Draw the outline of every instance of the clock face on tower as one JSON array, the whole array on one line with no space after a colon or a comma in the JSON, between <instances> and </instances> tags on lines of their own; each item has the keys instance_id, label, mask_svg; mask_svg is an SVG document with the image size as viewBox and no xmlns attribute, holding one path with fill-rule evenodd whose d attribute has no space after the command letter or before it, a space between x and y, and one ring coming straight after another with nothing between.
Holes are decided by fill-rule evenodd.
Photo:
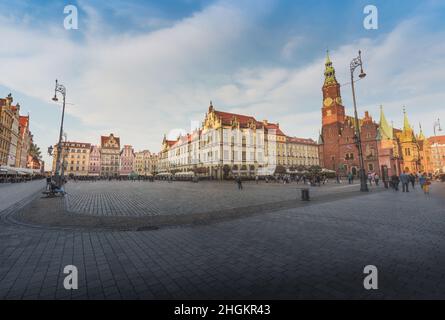
<instances>
[{"instance_id":1,"label":"clock face on tower","mask_svg":"<svg viewBox=\"0 0 445 320\"><path fill-rule=\"evenodd\" d=\"M336 102L340 105L342 105L342 101L341 97L337 97L336 100Z\"/></svg>"},{"instance_id":2,"label":"clock face on tower","mask_svg":"<svg viewBox=\"0 0 445 320\"><path fill-rule=\"evenodd\" d=\"M333 99L329 97L327 97L324 101L324 106L329 107L331 104L332 106L333 100Z\"/></svg>"}]
</instances>

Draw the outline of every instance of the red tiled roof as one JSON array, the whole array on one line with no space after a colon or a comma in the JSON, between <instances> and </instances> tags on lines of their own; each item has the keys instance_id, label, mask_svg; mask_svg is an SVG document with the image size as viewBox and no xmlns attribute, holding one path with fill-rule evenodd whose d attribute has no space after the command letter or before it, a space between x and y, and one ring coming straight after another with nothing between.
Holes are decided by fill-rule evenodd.
<instances>
[{"instance_id":1,"label":"red tiled roof","mask_svg":"<svg viewBox=\"0 0 445 320\"><path fill-rule=\"evenodd\" d=\"M29 120L29 116L19 116L19 121L20 125L26 126L28 124Z\"/></svg>"},{"instance_id":2,"label":"red tiled roof","mask_svg":"<svg viewBox=\"0 0 445 320\"><path fill-rule=\"evenodd\" d=\"M432 144L436 143L441 144L445 144L445 135L441 135L443 136L433 136L428 138L428 141Z\"/></svg>"},{"instance_id":3,"label":"red tiled roof","mask_svg":"<svg viewBox=\"0 0 445 320\"><path fill-rule=\"evenodd\" d=\"M280 130L282 129L280 129L278 124L270 123L268 123L265 125L266 129L271 130L275 130L275 134L278 135L285 136L285 134Z\"/></svg>"},{"instance_id":4,"label":"red tiled roof","mask_svg":"<svg viewBox=\"0 0 445 320\"><path fill-rule=\"evenodd\" d=\"M310 139L294 137L287 137L289 142L299 143L304 144L316 145L316 142L314 140Z\"/></svg>"},{"instance_id":5,"label":"red tiled roof","mask_svg":"<svg viewBox=\"0 0 445 320\"><path fill-rule=\"evenodd\" d=\"M29 124L29 116L19 116L19 127L20 133L22 136L25 132L25 129L28 128Z\"/></svg>"},{"instance_id":6,"label":"red tiled roof","mask_svg":"<svg viewBox=\"0 0 445 320\"><path fill-rule=\"evenodd\" d=\"M66 142L62 142L62 145L77 148L91 148L91 144L90 143L80 142L72 141L68 141Z\"/></svg>"},{"instance_id":7,"label":"red tiled roof","mask_svg":"<svg viewBox=\"0 0 445 320\"><path fill-rule=\"evenodd\" d=\"M242 125L248 125L246 124L250 121L256 122L254 123L261 124L254 118L255 117L238 114L226 112L218 111L214 110L216 111L214 111L217 116L217 117L221 119L222 123L226 125L231 123L233 118L236 117L237 121Z\"/></svg>"},{"instance_id":8,"label":"red tiled roof","mask_svg":"<svg viewBox=\"0 0 445 320\"><path fill-rule=\"evenodd\" d=\"M101 136L101 146L102 146L106 143L107 143L110 138L110 136ZM114 138L119 146L120 146L120 138L113 135Z\"/></svg>"}]
</instances>

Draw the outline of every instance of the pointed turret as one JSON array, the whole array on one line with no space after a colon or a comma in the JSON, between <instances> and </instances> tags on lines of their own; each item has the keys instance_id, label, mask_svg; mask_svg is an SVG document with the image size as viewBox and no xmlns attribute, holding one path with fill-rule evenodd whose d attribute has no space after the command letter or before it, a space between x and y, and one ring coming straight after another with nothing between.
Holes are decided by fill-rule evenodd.
<instances>
[{"instance_id":1,"label":"pointed turret","mask_svg":"<svg viewBox=\"0 0 445 320\"><path fill-rule=\"evenodd\" d=\"M381 140L385 139L390 140L394 139L393 138L393 128L388 123L383 110L383 106L381 104L380 109L380 118L378 134L378 138Z\"/></svg>"},{"instance_id":2,"label":"pointed turret","mask_svg":"<svg viewBox=\"0 0 445 320\"><path fill-rule=\"evenodd\" d=\"M410 126L405 107L403 107L404 118L403 125L403 129L401 134L401 138L402 142L413 142L416 140L412 127Z\"/></svg>"},{"instance_id":3,"label":"pointed turret","mask_svg":"<svg viewBox=\"0 0 445 320\"><path fill-rule=\"evenodd\" d=\"M325 76L325 80L324 84L327 85L336 84L338 83L335 76L335 69L332 64L332 62L329 55L329 51L327 50L325 65L325 70L324 74Z\"/></svg>"},{"instance_id":4,"label":"pointed turret","mask_svg":"<svg viewBox=\"0 0 445 320\"><path fill-rule=\"evenodd\" d=\"M404 117L404 121L403 130L406 131L412 130L408 120L407 114L405 109L405 105L403 108Z\"/></svg>"},{"instance_id":5,"label":"pointed turret","mask_svg":"<svg viewBox=\"0 0 445 320\"><path fill-rule=\"evenodd\" d=\"M423 141L427 138L424 135L421 124L419 122L419 127L420 131L418 137L417 135L417 140L419 141Z\"/></svg>"},{"instance_id":6,"label":"pointed turret","mask_svg":"<svg viewBox=\"0 0 445 320\"><path fill-rule=\"evenodd\" d=\"M320 131L319 132L318 144L320 145L324 144L323 137Z\"/></svg>"}]
</instances>

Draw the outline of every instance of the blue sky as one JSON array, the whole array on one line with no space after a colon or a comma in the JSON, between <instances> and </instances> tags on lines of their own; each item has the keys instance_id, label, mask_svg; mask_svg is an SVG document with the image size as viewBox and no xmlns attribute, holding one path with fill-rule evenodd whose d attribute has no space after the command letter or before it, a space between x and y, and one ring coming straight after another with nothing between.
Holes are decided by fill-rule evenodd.
<instances>
[{"instance_id":1,"label":"blue sky","mask_svg":"<svg viewBox=\"0 0 445 320\"><path fill-rule=\"evenodd\" d=\"M61 107L50 101L55 77L67 86L68 94L66 131L70 140L98 143L100 135L113 132L121 137L123 143L134 145L136 150L147 149L158 151L164 133L173 135L190 128L190 122L201 121L211 99L217 109L254 115L258 119L277 121L285 132L291 135L316 138L320 128L321 88L323 80L323 65L326 48L330 49L339 82L347 84L349 62L361 48L368 77L357 84L359 111L369 110L377 121L379 104L383 104L388 118L397 126L402 123L402 106L406 105L411 122L416 129L421 121L426 134L432 135L432 124L437 117L445 118L443 102L445 98L442 81L445 70L445 5L443 1L212 1L178 0L150 1L0 1L0 37L3 41L0 52L0 97L11 92L16 102L21 102L22 112L31 114L31 130L42 149L56 142ZM79 30L63 29L63 7L73 3L79 10ZM366 30L363 26L363 7L374 4L379 9L379 30ZM347 112L351 114L350 86L344 85L342 92Z\"/></svg>"}]
</instances>

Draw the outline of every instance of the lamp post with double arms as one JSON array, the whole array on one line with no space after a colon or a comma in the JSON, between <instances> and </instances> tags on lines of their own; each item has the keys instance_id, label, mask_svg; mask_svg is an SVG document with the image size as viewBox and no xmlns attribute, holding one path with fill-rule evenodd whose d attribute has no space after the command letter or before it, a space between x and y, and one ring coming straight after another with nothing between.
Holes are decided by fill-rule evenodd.
<instances>
[{"instance_id":1,"label":"lamp post with double arms","mask_svg":"<svg viewBox=\"0 0 445 320\"><path fill-rule=\"evenodd\" d=\"M350 65L351 81L352 92L354 109L355 121L355 132L359 158L360 164L360 192L368 192L367 179L365 172L362 144L360 129L360 127L357 110L356 101L354 82L354 72L358 66L360 70L359 78L363 79L366 75L363 70L363 66L361 56L361 51L359 51L359 55L351 61Z\"/></svg>"},{"instance_id":2,"label":"lamp post with double arms","mask_svg":"<svg viewBox=\"0 0 445 320\"><path fill-rule=\"evenodd\" d=\"M54 97L51 99L56 102L58 101L57 94L58 93L62 94L63 99L62 114L60 127L59 138L57 146L56 166L55 175L55 180L58 185L61 186L63 181L61 170L62 143L63 131L64 117L65 109L66 93L66 89L63 85L58 83L58 79L55 82L55 90Z\"/></svg>"}]
</instances>

